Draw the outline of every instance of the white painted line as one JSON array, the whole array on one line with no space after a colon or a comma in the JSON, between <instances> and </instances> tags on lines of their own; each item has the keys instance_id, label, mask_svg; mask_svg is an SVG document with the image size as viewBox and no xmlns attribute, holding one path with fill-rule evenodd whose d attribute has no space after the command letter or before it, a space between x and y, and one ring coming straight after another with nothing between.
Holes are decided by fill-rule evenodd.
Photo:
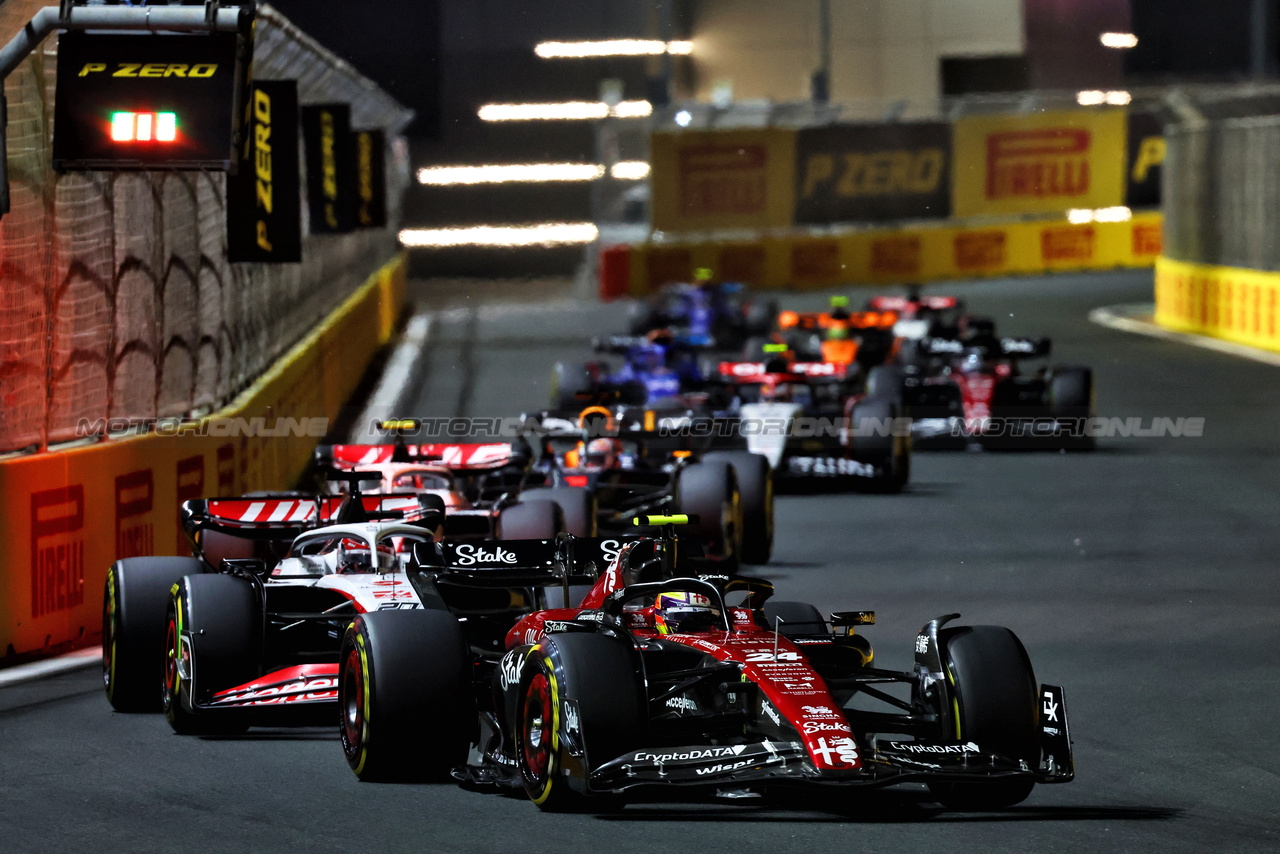
<instances>
[{"instance_id":1,"label":"white painted line","mask_svg":"<svg viewBox=\"0 0 1280 854\"><path fill-rule=\"evenodd\" d=\"M98 646L72 652L58 657L0 670L0 688L7 687L63 673L100 665L102 661L102 648Z\"/></svg>"},{"instance_id":2,"label":"white painted line","mask_svg":"<svg viewBox=\"0 0 1280 854\"><path fill-rule=\"evenodd\" d=\"M1208 336L1173 331L1160 326L1153 321L1154 305L1149 303L1113 306L1094 309L1089 314L1090 321L1109 328L1194 346L1275 366L1280 366L1280 353L1265 350Z\"/></svg>"},{"instance_id":3,"label":"white painted line","mask_svg":"<svg viewBox=\"0 0 1280 854\"><path fill-rule=\"evenodd\" d=\"M403 337L388 360L377 385L354 428L353 440L366 442L369 438L365 431L374 419L382 420L402 417L396 410L413 376L417 371L430 334L432 315L424 313L414 316L407 325Z\"/></svg>"}]
</instances>

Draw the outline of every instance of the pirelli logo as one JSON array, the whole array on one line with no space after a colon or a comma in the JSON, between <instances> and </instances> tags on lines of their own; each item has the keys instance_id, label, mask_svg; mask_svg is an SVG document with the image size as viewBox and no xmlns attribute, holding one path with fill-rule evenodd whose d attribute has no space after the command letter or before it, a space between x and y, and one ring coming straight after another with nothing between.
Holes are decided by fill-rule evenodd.
<instances>
[{"instance_id":1,"label":"pirelli logo","mask_svg":"<svg viewBox=\"0 0 1280 854\"><path fill-rule=\"evenodd\" d=\"M35 618L76 607L84 603L84 550L83 533L85 518L85 495L82 483L33 493L30 500L31 561L31 616Z\"/></svg>"},{"instance_id":2,"label":"pirelli logo","mask_svg":"<svg viewBox=\"0 0 1280 854\"><path fill-rule=\"evenodd\" d=\"M135 78L162 79L166 78L205 79L213 77L218 71L219 65L215 63L185 64L177 63L118 63L91 62L83 64L78 74L79 78L94 75L102 75L117 78Z\"/></svg>"},{"instance_id":3,"label":"pirelli logo","mask_svg":"<svg viewBox=\"0 0 1280 854\"><path fill-rule=\"evenodd\" d=\"M987 173L986 196L988 200L1024 197L1074 197L1088 195L1090 188L1090 170L1089 153L1092 135L1089 130L1077 128L1047 128L1027 131L994 132L987 139Z\"/></svg>"}]
</instances>

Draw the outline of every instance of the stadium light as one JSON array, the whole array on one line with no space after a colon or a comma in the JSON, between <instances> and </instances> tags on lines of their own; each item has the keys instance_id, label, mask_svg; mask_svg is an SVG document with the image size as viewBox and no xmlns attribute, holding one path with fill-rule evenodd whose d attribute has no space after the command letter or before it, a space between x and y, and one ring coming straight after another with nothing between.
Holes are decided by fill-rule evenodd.
<instances>
[{"instance_id":1,"label":"stadium light","mask_svg":"<svg viewBox=\"0 0 1280 854\"><path fill-rule=\"evenodd\" d=\"M572 223L555 222L527 225L502 226L486 225L431 229L409 228L399 231L399 238L402 245L408 248L484 247L493 248L547 247L581 245L593 242L598 237L598 228L592 223Z\"/></svg>"},{"instance_id":2,"label":"stadium light","mask_svg":"<svg viewBox=\"0 0 1280 854\"><path fill-rule=\"evenodd\" d=\"M542 58L589 58L639 56L658 56L663 54L680 55L688 55L692 53L693 46L691 41L677 41L665 42L658 40L632 39L571 42L540 42L535 48L536 55Z\"/></svg>"},{"instance_id":3,"label":"stadium light","mask_svg":"<svg viewBox=\"0 0 1280 854\"><path fill-rule=\"evenodd\" d=\"M612 108L604 102L581 102L506 104L488 104L481 107L478 112L480 120L490 122L542 120L597 120L612 116L618 118L634 118L650 116L653 106L647 101L622 101Z\"/></svg>"},{"instance_id":4,"label":"stadium light","mask_svg":"<svg viewBox=\"0 0 1280 854\"><path fill-rule=\"evenodd\" d=\"M1138 38L1133 33L1123 33L1107 32L1100 35L1101 44L1106 47L1116 49L1129 49L1135 47L1138 43Z\"/></svg>"},{"instance_id":5,"label":"stadium light","mask_svg":"<svg viewBox=\"0 0 1280 854\"><path fill-rule=\"evenodd\" d=\"M530 163L526 164L498 164L426 167L419 169L417 175L420 184L437 186L518 183L589 182L603 177L605 169L595 164L563 163Z\"/></svg>"},{"instance_id":6,"label":"stadium light","mask_svg":"<svg viewBox=\"0 0 1280 854\"><path fill-rule=\"evenodd\" d=\"M1126 91L1115 91L1088 90L1077 92L1077 103L1083 106L1095 106L1105 104L1115 106L1124 106L1130 104L1132 100L1132 94Z\"/></svg>"}]
</instances>

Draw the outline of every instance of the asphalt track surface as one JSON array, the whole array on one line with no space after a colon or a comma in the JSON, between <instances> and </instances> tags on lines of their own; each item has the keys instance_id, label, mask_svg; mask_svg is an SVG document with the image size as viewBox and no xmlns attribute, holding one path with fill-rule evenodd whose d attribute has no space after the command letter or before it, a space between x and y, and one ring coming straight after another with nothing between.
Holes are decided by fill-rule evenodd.
<instances>
[{"instance_id":1,"label":"asphalt track surface","mask_svg":"<svg viewBox=\"0 0 1280 854\"><path fill-rule=\"evenodd\" d=\"M1280 704L1276 499L1280 468L1275 432L1280 416L1276 368L1186 346L1103 329L1086 322L1089 308L1150 299L1150 274L1128 273L983 282L953 288L1012 333L1053 335L1058 358L1095 366L1100 414L1135 417L1205 417L1203 438L1110 439L1095 453L919 453L906 494L791 496L778 499L776 562L767 569L783 598L808 599L827 608L877 609L880 623L868 629L881 666L909 667L914 632L933 616L960 610L966 622L1008 625L1022 636L1041 680L1065 685L1075 744L1078 779L1069 785L1039 787L1023 805L995 814L943 812L916 790L764 802L644 803L610 816L546 816L520 797L433 786L360 784L346 767L333 730L259 731L234 740L174 736L160 717L111 713L95 669L0 691L0 850L17 851L210 850L541 852L803 851L1264 851L1280 847L1280 742L1275 721ZM503 415L542 404L551 361L587 356L586 336L621 326L622 308L557 304L523 308L461 309L438 319L416 401L402 415ZM820 305L820 296L791 299L790 303Z\"/></svg>"}]
</instances>

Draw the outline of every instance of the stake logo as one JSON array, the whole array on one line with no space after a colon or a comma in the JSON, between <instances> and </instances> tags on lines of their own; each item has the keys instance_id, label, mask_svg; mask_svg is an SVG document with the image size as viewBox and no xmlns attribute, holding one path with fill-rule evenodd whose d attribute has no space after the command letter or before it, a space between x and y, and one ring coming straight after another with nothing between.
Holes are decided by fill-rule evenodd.
<instances>
[{"instance_id":1,"label":"stake logo","mask_svg":"<svg viewBox=\"0 0 1280 854\"><path fill-rule=\"evenodd\" d=\"M32 618L82 605L84 601L84 549L82 537L77 535L84 529L85 498L83 484L36 492L31 495L30 527L32 540L31 573Z\"/></svg>"}]
</instances>

